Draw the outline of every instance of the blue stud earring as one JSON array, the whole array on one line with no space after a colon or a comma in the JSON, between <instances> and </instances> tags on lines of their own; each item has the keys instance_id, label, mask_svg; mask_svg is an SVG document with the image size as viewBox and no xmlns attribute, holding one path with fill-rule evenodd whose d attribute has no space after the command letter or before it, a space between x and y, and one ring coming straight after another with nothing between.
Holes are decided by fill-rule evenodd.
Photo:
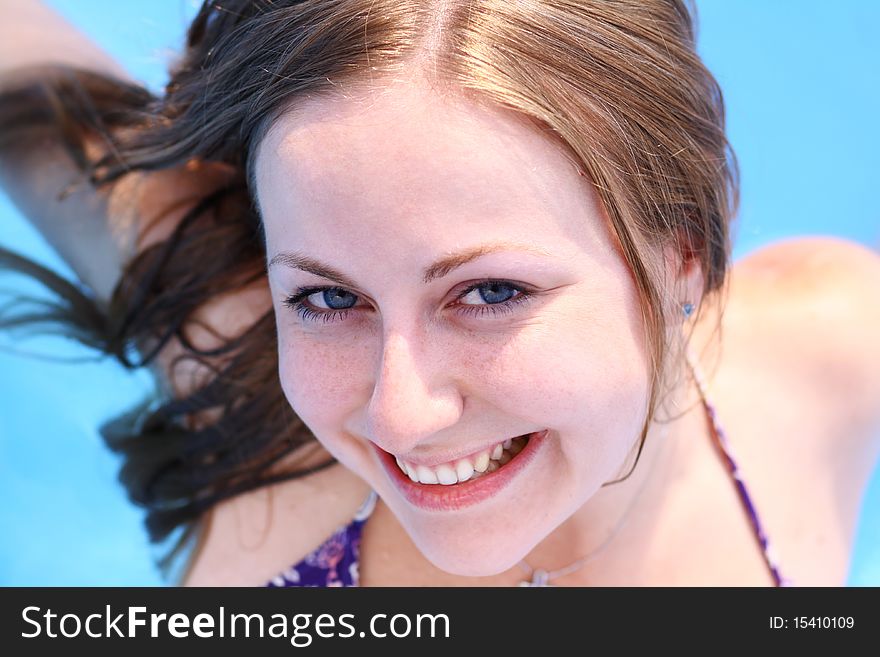
<instances>
[{"instance_id":1,"label":"blue stud earring","mask_svg":"<svg viewBox=\"0 0 880 657\"><path fill-rule=\"evenodd\" d=\"M685 317L689 317L693 312L695 308L694 304L688 302L683 304L682 309Z\"/></svg>"}]
</instances>

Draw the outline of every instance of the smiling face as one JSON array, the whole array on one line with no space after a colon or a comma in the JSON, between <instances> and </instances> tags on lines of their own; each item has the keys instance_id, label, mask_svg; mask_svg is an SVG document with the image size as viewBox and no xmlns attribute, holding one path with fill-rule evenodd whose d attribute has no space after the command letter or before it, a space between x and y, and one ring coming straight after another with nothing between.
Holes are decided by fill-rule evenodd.
<instances>
[{"instance_id":1,"label":"smiling face","mask_svg":"<svg viewBox=\"0 0 880 657\"><path fill-rule=\"evenodd\" d=\"M507 570L578 509L606 482L620 475L641 432L648 399L649 365L636 288L595 194L563 148L510 111L484 107L430 91L426 85L397 83L357 97L310 99L272 126L259 148L255 166L257 194L266 230L269 278L278 327L280 380L291 406L331 454L373 486L426 557L444 571L463 575L489 575ZM412 483L385 453L414 465L455 464L508 438L546 429L550 431L494 473L453 485Z\"/></svg>"}]
</instances>

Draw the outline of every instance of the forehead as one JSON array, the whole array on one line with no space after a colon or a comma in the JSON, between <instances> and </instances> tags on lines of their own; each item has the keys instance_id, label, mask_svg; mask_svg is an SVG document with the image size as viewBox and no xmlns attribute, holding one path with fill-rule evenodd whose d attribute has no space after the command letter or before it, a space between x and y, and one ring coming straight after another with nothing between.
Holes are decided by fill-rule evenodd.
<instances>
[{"instance_id":1,"label":"forehead","mask_svg":"<svg viewBox=\"0 0 880 657\"><path fill-rule=\"evenodd\" d=\"M346 220L365 225L413 226L430 232L431 226L489 223L496 226L500 222L522 238L534 238L535 222L556 220L559 231L583 233L599 210L595 196L577 172L573 158L556 139L516 112L449 93L439 94L423 83L401 82L307 99L296 104L269 129L257 152L255 175L258 198L270 241L283 222L285 232Z\"/></svg>"}]
</instances>

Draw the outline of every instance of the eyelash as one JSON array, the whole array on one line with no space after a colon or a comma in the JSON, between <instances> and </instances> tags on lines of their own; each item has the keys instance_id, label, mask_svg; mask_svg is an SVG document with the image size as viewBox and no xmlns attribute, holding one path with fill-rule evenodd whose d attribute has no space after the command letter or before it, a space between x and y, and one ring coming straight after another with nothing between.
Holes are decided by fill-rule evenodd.
<instances>
[{"instance_id":1,"label":"eyelash","mask_svg":"<svg viewBox=\"0 0 880 657\"><path fill-rule=\"evenodd\" d=\"M329 323L343 321L353 308L326 311L314 309L302 301L307 297L326 290L343 289L336 286L301 287L283 301L284 305L295 311L303 321ZM517 306L530 300L534 293L527 289L508 281L495 279L485 279L469 286L459 295L458 300L474 290L492 284L499 284L516 290L519 294L509 300L494 304L468 305L464 306L463 314L474 316L479 316L490 313L494 316L510 313Z\"/></svg>"}]
</instances>

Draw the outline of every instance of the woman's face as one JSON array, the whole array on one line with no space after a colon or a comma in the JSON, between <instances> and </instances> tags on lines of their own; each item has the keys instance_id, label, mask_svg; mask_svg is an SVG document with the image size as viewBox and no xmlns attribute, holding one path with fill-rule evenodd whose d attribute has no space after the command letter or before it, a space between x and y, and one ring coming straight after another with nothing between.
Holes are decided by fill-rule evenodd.
<instances>
[{"instance_id":1,"label":"woman's face","mask_svg":"<svg viewBox=\"0 0 880 657\"><path fill-rule=\"evenodd\" d=\"M289 403L327 450L375 489L426 557L442 570L459 575L492 575L508 569L579 508L607 481L619 475L644 423L648 391L648 360L635 286L593 191L560 146L511 112L442 97L423 85L397 83L360 96L312 98L275 124L261 144L256 161L257 196L266 228L270 286L278 324L280 380ZM509 438L547 430L494 472L482 453ZM459 483L420 483L424 479L466 476L473 466L486 472ZM411 465L416 484L389 454Z\"/></svg>"}]
</instances>

